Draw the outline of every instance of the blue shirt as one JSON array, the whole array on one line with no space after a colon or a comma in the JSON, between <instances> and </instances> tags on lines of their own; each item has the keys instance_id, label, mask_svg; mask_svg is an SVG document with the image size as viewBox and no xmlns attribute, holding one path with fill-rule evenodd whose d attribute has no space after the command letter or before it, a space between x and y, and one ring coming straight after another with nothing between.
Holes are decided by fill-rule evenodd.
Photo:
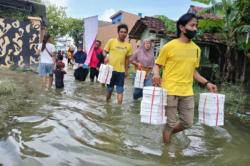
<instances>
[{"instance_id":1,"label":"blue shirt","mask_svg":"<svg viewBox=\"0 0 250 166\"><path fill-rule=\"evenodd\" d=\"M86 53L82 51L77 51L74 55L75 62L80 64L84 64L85 61L87 57Z\"/></svg>"}]
</instances>

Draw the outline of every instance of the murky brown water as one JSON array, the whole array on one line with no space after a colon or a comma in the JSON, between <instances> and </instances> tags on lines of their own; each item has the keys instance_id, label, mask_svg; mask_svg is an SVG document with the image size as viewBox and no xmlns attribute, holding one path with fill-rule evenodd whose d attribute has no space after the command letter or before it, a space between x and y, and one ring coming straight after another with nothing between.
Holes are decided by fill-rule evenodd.
<instances>
[{"instance_id":1,"label":"murky brown water","mask_svg":"<svg viewBox=\"0 0 250 166\"><path fill-rule=\"evenodd\" d=\"M193 128L184 132L177 134L173 139L171 144L166 146L162 143L161 136L162 126L153 126L140 123L140 117L139 112L140 102L134 102L132 99L132 88L130 80L126 82L126 90L124 102L122 106L115 105L115 96L113 96L113 101L107 104L105 100L105 90L99 83L91 84L88 81L83 83L75 81L72 76L72 70L68 70L65 80L65 86L64 90L56 90L53 88L51 92L45 92L39 88L40 81L36 74L30 73L23 73L0 71L0 75L1 79L13 80L17 87L15 94L8 96L0 96L0 163L8 166L64 165L76 166L107 165L121 166L140 165L144 166L173 165L186 165L190 166L207 165L233 165L242 166L249 165L250 161L250 128L237 123L231 120L225 120L225 126L220 128L214 128L206 127L197 123L197 114Z\"/></svg>"}]
</instances>

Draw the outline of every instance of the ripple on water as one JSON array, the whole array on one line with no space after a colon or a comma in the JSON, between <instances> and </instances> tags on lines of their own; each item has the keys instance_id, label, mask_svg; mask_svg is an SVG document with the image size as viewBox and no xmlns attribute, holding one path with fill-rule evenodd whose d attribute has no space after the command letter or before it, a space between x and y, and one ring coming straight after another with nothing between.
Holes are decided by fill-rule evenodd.
<instances>
[{"instance_id":1,"label":"ripple on water","mask_svg":"<svg viewBox=\"0 0 250 166\"><path fill-rule=\"evenodd\" d=\"M13 119L20 123L30 123L39 122L45 120L45 117L39 116L28 116L22 117L18 116L20 117L15 116Z\"/></svg>"},{"instance_id":2,"label":"ripple on water","mask_svg":"<svg viewBox=\"0 0 250 166\"><path fill-rule=\"evenodd\" d=\"M240 130L240 125L227 125L230 121L226 121L225 126L217 128L207 127L197 123L190 129L173 136L172 142L168 145L163 145L161 135L163 126L157 126L140 123L140 101L136 102L132 101L132 84L126 81L126 90L124 98L124 104L120 106L116 104L116 95L112 96L112 102L106 103L105 99L105 89L97 84L90 85L88 81L83 83L75 81L70 70L65 77L65 88L59 91L54 89L48 92L38 93L36 89L26 91L30 83L25 84L25 79L21 79L19 74L13 74L15 79L20 83L21 93L10 101L0 105L1 113L1 122L4 126L1 133L0 148L0 163L7 165L49 165L113 165L117 166L128 165L214 165L217 163L221 163L225 165L232 163L249 163L249 130ZM34 80L32 75L29 80ZM31 86L36 87L37 83Z\"/></svg>"}]
</instances>

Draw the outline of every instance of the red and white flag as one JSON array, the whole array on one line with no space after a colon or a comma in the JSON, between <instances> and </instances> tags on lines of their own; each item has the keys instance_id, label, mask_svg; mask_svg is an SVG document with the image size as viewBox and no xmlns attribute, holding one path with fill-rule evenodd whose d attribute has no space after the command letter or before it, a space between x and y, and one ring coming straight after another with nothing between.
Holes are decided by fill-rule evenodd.
<instances>
[{"instance_id":1,"label":"red and white flag","mask_svg":"<svg viewBox=\"0 0 250 166\"><path fill-rule=\"evenodd\" d=\"M98 16L93 16L84 19L84 43L85 49L87 56L87 60L86 58L85 64L89 65L91 58L92 54L94 50L96 38L98 31Z\"/></svg>"}]
</instances>

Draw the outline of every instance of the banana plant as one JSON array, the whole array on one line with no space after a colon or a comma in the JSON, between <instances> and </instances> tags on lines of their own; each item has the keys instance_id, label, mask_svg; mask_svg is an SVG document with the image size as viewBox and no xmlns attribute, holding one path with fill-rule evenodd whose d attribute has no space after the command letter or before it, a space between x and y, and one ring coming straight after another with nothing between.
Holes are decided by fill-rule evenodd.
<instances>
[{"instance_id":1,"label":"banana plant","mask_svg":"<svg viewBox=\"0 0 250 166\"><path fill-rule=\"evenodd\" d=\"M228 81L237 78L239 78L240 73L239 69L240 70L237 62L239 61L238 54L236 50L239 48L239 44L237 40L237 35L239 34L240 30L242 31L244 26L244 22L242 22L242 14L236 4L236 3L240 3L234 0L222 0L218 1L214 0L191 0L198 2L209 5L209 7L208 7L203 10L199 14L209 13L211 14L218 15L222 18L223 24L219 24L217 28L222 35L223 35L226 42L225 43L227 47L224 56L225 62L223 66L223 71L222 75L224 81ZM234 73L236 73L236 76L234 77ZM244 29L245 31L246 29L246 25ZM214 20L209 20L212 21Z\"/></svg>"}]
</instances>

